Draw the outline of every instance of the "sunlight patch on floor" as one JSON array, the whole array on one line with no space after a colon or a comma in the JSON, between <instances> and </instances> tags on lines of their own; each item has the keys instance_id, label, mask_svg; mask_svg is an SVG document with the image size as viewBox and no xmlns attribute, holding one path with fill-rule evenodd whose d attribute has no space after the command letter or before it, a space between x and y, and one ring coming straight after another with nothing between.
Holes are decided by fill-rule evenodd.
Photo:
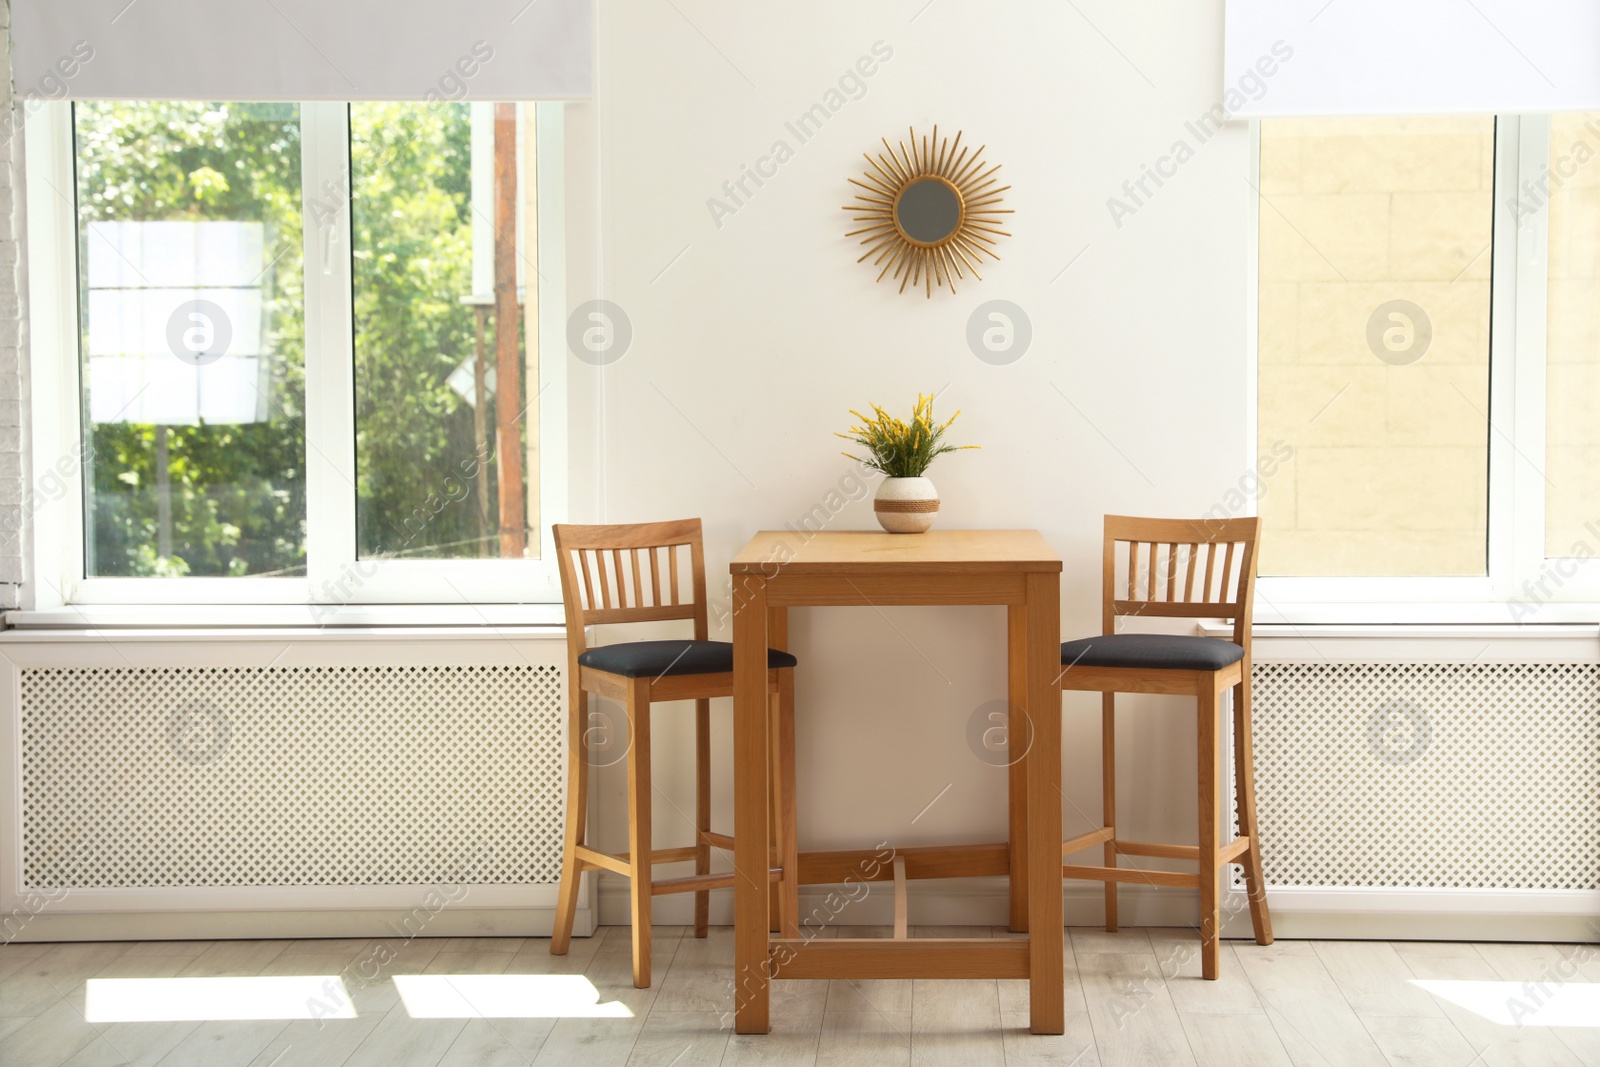
<instances>
[{"instance_id":1,"label":"sunlight patch on floor","mask_svg":"<svg viewBox=\"0 0 1600 1067\"><path fill-rule=\"evenodd\" d=\"M1412 983L1437 997L1500 1025L1510 1026L1600 1028L1600 984L1544 981L1521 983L1498 981L1434 980L1412 979Z\"/></svg>"},{"instance_id":2,"label":"sunlight patch on floor","mask_svg":"<svg viewBox=\"0 0 1600 1067\"><path fill-rule=\"evenodd\" d=\"M85 996L85 1018L91 1023L174 1021L228 1021L356 1018L356 1013L341 979L333 974L292 976L89 979Z\"/></svg>"},{"instance_id":3,"label":"sunlight patch on floor","mask_svg":"<svg viewBox=\"0 0 1600 1067\"><path fill-rule=\"evenodd\" d=\"M570 974L487 974L479 975L397 975L392 978L408 1013L413 1019L458 1018L514 1019L519 1018L631 1018L633 1013L623 1002L601 1002L600 992L586 976Z\"/></svg>"}]
</instances>

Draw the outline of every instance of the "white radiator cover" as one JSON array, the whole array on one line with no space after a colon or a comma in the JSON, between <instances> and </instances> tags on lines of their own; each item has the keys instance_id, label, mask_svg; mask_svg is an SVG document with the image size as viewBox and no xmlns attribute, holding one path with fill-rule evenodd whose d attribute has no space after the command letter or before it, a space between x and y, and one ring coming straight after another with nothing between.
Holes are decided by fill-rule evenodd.
<instances>
[{"instance_id":1,"label":"white radiator cover","mask_svg":"<svg viewBox=\"0 0 1600 1067\"><path fill-rule=\"evenodd\" d=\"M561 669L548 664L456 666L24 668L20 672L23 880L28 887L120 888L555 883L560 871L564 776Z\"/></svg>"},{"instance_id":2,"label":"white radiator cover","mask_svg":"<svg viewBox=\"0 0 1600 1067\"><path fill-rule=\"evenodd\" d=\"M24 936L179 936L191 919L192 936L322 936L388 930L427 918L428 933L546 933L558 881L565 814L564 633L486 628L477 630L387 632L8 633L0 645L5 759L0 764L7 809L0 831L0 908L26 919ZM94 925L85 916L148 917L141 925ZM593 922L586 906L579 918L580 933ZM440 899L452 905L438 914L426 902ZM208 923L207 915L250 919Z\"/></svg>"},{"instance_id":3,"label":"white radiator cover","mask_svg":"<svg viewBox=\"0 0 1600 1067\"><path fill-rule=\"evenodd\" d=\"M400 631L8 632L0 635L0 934L21 939L538 934L549 933L562 835L565 733L561 712L565 643L560 629L487 627ZM1386 638L1257 639L1254 693L1259 804L1269 894L1279 936L1593 939L1600 897L1600 650L1591 632L1555 646L1449 637L1421 650ZM921 922L1004 922L1004 885L917 884ZM1193 921L1192 893L1127 889L1124 920L1165 926ZM1071 922L1098 922L1100 888L1068 886ZM1248 932L1238 893L1229 894L1229 934ZM580 896L578 933L596 920L591 883Z\"/></svg>"},{"instance_id":4,"label":"white radiator cover","mask_svg":"<svg viewBox=\"0 0 1600 1067\"><path fill-rule=\"evenodd\" d=\"M1574 891L1600 889L1600 665L1593 663L1368 663L1303 661L1254 664L1253 699L1259 817L1266 879L1270 887L1351 887L1388 889Z\"/></svg>"}]
</instances>

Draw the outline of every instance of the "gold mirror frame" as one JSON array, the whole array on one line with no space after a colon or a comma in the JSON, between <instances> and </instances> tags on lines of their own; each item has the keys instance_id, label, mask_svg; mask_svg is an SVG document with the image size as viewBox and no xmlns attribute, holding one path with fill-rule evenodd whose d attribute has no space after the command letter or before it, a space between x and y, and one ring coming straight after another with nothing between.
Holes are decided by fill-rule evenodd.
<instances>
[{"instance_id":1,"label":"gold mirror frame","mask_svg":"<svg viewBox=\"0 0 1600 1067\"><path fill-rule=\"evenodd\" d=\"M848 179L865 192L856 194L857 203L843 208L867 226L847 232L846 237L863 236L860 243L869 247L857 263L874 257L873 266L883 265L877 280L900 278L899 292L922 283L929 299L935 283L956 292L955 282L969 271L981 281L978 262L986 255L998 262L995 238L1012 236L998 226L1000 215L1014 212L998 207L1010 185L995 188L999 163L985 169L983 145L975 152L961 146L962 132L941 142L935 125L931 138L925 136L919 141L913 129L908 128L910 150L900 141L898 151L882 138L885 154L862 153L869 165L863 180ZM953 189L960 205L956 223L949 233L936 241L917 240L902 227L898 213L902 198L913 185L933 179Z\"/></svg>"}]
</instances>

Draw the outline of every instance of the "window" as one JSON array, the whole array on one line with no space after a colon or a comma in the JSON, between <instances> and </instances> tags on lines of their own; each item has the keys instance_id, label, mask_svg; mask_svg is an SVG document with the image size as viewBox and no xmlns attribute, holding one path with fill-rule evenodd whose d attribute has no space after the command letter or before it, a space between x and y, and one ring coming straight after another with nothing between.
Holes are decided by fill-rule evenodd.
<instances>
[{"instance_id":1,"label":"window","mask_svg":"<svg viewBox=\"0 0 1600 1067\"><path fill-rule=\"evenodd\" d=\"M1259 123L1256 447L1279 461L1261 471L1262 593L1270 616L1316 621L1337 603L1408 604L1407 617L1430 621L1591 619L1600 597L1600 467L1600 311L1600 255L1592 238L1600 221L1600 115L1268 120ZM1374 621L1401 616L1375 607Z\"/></svg>"},{"instance_id":2,"label":"window","mask_svg":"<svg viewBox=\"0 0 1600 1067\"><path fill-rule=\"evenodd\" d=\"M497 208L514 219L533 203L526 180L514 190L496 188L484 147L492 142L493 105L441 104L430 107L382 103L351 106L358 493L358 552L361 559L521 557L539 554L537 452L521 433L517 450L498 451L498 348L502 335L494 318L494 258ZM513 380L516 413L536 414L527 401L537 396L537 361L529 359L522 329L511 329L513 368L530 372ZM520 287L531 256L511 260ZM431 489L442 506L422 508L422 490ZM522 123L511 108L499 117L514 129ZM473 184L475 145L478 170L491 180Z\"/></svg>"},{"instance_id":3,"label":"window","mask_svg":"<svg viewBox=\"0 0 1600 1067\"><path fill-rule=\"evenodd\" d=\"M1262 574L1391 575L1481 575L1486 573L1488 406L1489 249L1493 222L1493 120L1447 119L1274 120L1261 123L1259 435L1267 449L1284 441L1294 454L1279 483L1263 496Z\"/></svg>"},{"instance_id":4,"label":"window","mask_svg":"<svg viewBox=\"0 0 1600 1067\"><path fill-rule=\"evenodd\" d=\"M562 307L560 226L538 223L560 212L561 105L469 103L249 104L214 102L99 101L48 105L28 124L30 295L38 440L33 511L42 599L51 602L297 603L554 601L558 589L543 531L561 512L564 360L540 359L541 350L561 351L560 328L540 318L540 305Z\"/></svg>"},{"instance_id":5,"label":"window","mask_svg":"<svg viewBox=\"0 0 1600 1067\"><path fill-rule=\"evenodd\" d=\"M85 576L247 576L305 574L304 309L299 108L294 105L93 102L76 104L78 268L86 469Z\"/></svg>"}]
</instances>

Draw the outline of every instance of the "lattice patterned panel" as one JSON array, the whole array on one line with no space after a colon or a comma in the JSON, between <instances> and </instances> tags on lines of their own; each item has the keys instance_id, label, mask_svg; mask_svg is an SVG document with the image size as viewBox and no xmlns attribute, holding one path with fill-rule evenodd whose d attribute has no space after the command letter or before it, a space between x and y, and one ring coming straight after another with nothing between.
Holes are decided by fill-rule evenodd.
<instances>
[{"instance_id":1,"label":"lattice patterned panel","mask_svg":"<svg viewBox=\"0 0 1600 1067\"><path fill-rule=\"evenodd\" d=\"M20 673L24 855L24 876L29 887L325 886L415 884L551 884L558 879L564 811L564 735L560 667L512 666L22 669Z\"/></svg>"},{"instance_id":2,"label":"lattice patterned panel","mask_svg":"<svg viewBox=\"0 0 1600 1067\"><path fill-rule=\"evenodd\" d=\"M1268 886L1324 886L1515 889L1600 889L1600 666L1587 664L1397 664L1257 663L1253 675L1258 803Z\"/></svg>"}]
</instances>

